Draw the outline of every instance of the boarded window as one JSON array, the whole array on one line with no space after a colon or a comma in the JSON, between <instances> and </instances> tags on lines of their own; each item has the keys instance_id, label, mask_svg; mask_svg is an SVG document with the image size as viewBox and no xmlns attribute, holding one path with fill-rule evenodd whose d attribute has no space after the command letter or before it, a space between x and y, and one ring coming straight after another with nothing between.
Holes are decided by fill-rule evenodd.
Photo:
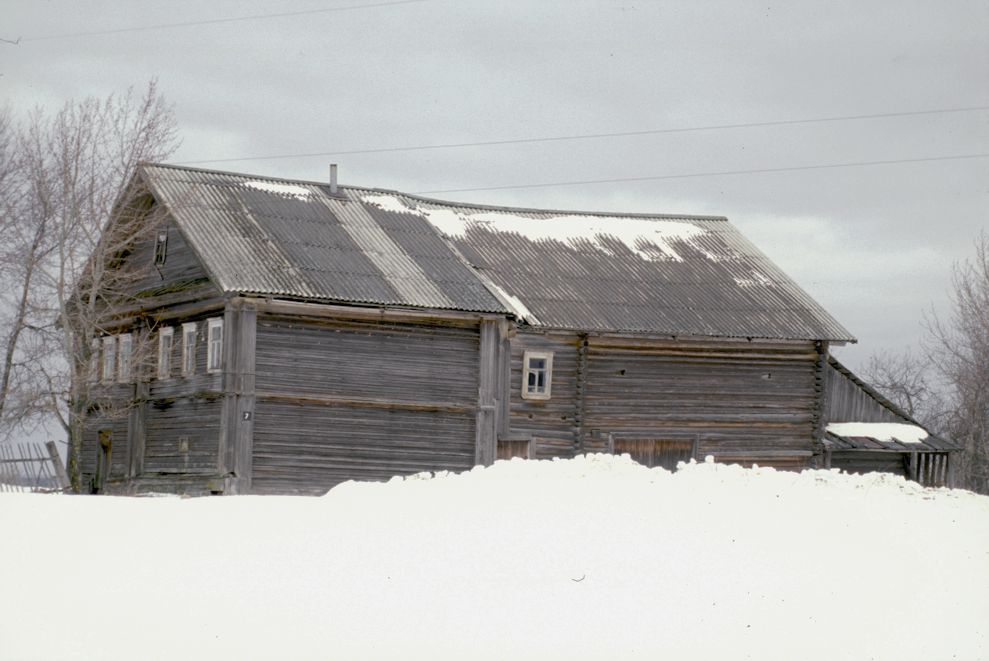
<instances>
[{"instance_id":1,"label":"boarded window","mask_svg":"<svg viewBox=\"0 0 989 661\"><path fill-rule=\"evenodd\" d=\"M184 323L182 327L183 331L182 356L182 372L184 376L190 376L195 374L196 358L196 339L197 331L195 321L188 323Z\"/></svg>"},{"instance_id":2,"label":"boarded window","mask_svg":"<svg viewBox=\"0 0 989 661\"><path fill-rule=\"evenodd\" d=\"M171 374L171 358L173 342L173 329L169 327L159 329L158 361L157 368L157 375L159 379L168 379Z\"/></svg>"},{"instance_id":3,"label":"boarded window","mask_svg":"<svg viewBox=\"0 0 989 661\"><path fill-rule=\"evenodd\" d=\"M207 371L212 372L216 372L221 370L222 366L223 337L223 320L219 318L208 319Z\"/></svg>"},{"instance_id":4,"label":"boarded window","mask_svg":"<svg viewBox=\"0 0 989 661\"><path fill-rule=\"evenodd\" d=\"M550 399L551 391L553 356L552 352L525 351L523 357L523 377L521 394L524 399Z\"/></svg>"},{"instance_id":5,"label":"boarded window","mask_svg":"<svg viewBox=\"0 0 989 661\"><path fill-rule=\"evenodd\" d=\"M624 439L614 438L614 454L629 454L632 459L648 467L661 467L671 471L675 470L679 462L689 461L695 454L695 442L687 440Z\"/></svg>"}]
</instances>

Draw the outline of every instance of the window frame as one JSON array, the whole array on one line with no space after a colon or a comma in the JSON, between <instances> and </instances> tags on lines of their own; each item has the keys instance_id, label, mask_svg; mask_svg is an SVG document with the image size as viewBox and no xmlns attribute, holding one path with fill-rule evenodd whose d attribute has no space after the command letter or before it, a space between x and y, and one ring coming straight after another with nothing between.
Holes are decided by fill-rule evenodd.
<instances>
[{"instance_id":1,"label":"window frame","mask_svg":"<svg viewBox=\"0 0 989 661\"><path fill-rule=\"evenodd\" d=\"M154 250L154 263L155 267L161 267L165 264L167 257L168 229L166 226L156 231L156 236Z\"/></svg>"},{"instance_id":2,"label":"window frame","mask_svg":"<svg viewBox=\"0 0 989 661\"><path fill-rule=\"evenodd\" d=\"M102 364L100 381L103 383L114 383L117 373L116 342L116 337L112 335L102 337Z\"/></svg>"},{"instance_id":3,"label":"window frame","mask_svg":"<svg viewBox=\"0 0 989 661\"><path fill-rule=\"evenodd\" d=\"M215 317L207 320L207 373L217 373L222 371L223 367L223 317ZM215 336L219 334L218 338Z\"/></svg>"},{"instance_id":4,"label":"window frame","mask_svg":"<svg viewBox=\"0 0 989 661\"><path fill-rule=\"evenodd\" d=\"M552 392L553 352L549 351L530 351L528 350L523 352L522 371L521 393L522 399L531 400L551 400ZM540 359L545 360L545 367L541 369L544 373L545 386L543 391L533 390L529 390L529 376L540 371L532 368L531 361Z\"/></svg>"},{"instance_id":5,"label":"window frame","mask_svg":"<svg viewBox=\"0 0 989 661\"><path fill-rule=\"evenodd\" d=\"M171 378L172 366L172 355L174 348L174 328L169 326L160 328L158 334L158 346L157 377L160 381ZM165 352L166 342L167 337L167 350Z\"/></svg>"},{"instance_id":6,"label":"window frame","mask_svg":"<svg viewBox=\"0 0 989 661\"><path fill-rule=\"evenodd\" d=\"M194 375L196 370L196 349L198 329L196 322L187 322L182 324L182 360L181 373L183 377L190 377Z\"/></svg>"},{"instance_id":7,"label":"window frame","mask_svg":"<svg viewBox=\"0 0 989 661\"><path fill-rule=\"evenodd\" d=\"M117 381L120 383L128 383L133 382L134 378L133 362L133 335L130 333L124 333L117 336Z\"/></svg>"},{"instance_id":8,"label":"window frame","mask_svg":"<svg viewBox=\"0 0 989 661\"><path fill-rule=\"evenodd\" d=\"M87 378L87 382L92 383L99 383L101 374L101 337L93 337L90 344L90 352Z\"/></svg>"}]
</instances>

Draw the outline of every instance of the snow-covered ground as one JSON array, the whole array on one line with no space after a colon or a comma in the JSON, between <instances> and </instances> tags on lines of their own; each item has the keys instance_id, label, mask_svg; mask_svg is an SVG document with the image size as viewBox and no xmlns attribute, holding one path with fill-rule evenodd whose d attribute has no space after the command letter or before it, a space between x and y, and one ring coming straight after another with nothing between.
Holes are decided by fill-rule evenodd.
<instances>
[{"instance_id":1,"label":"snow-covered ground","mask_svg":"<svg viewBox=\"0 0 989 661\"><path fill-rule=\"evenodd\" d=\"M459 475L418 476L383 484L345 483L322 498L242 497L192 499L83 497L0 494L0 659L653 659L989 659L989 499L962 491L928 490L888 475L851 476L818 470L798 474L711 464L689 465L675 474L639 466L626 458L598 455L557 462L502 462Z\"/></svg>"}]
</instances>

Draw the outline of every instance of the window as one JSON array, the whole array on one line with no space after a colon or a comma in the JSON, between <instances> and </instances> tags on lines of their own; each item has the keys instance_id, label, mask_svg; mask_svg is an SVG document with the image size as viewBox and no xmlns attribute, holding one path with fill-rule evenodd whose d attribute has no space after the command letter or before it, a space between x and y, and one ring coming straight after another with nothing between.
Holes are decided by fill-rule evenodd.
<instances>
[{"instance_id":1,"label":"window","mask_svg":"<svg viewBox=\"0 0 989 661\"><path fill-rule=\"evenodd\" d=\"M182 372L183 376L190 376L195 373L196 359L196 337L197 331L195 322L183 323L182 330L183 343L182 346Z\"/></svg>"},{"instance_id":2,"label":"window","mask_svg":"<svg viewBox=\"0 0 989 661\"><path fill-rule=\"evenodd\" d=\"M223 322L222 318L213 318L208 320L207 353L207 372L216 372L221 370L222 364L223 336Z\"/></svg>"},{"instance_id":3,"label":"window","mask_svg":"<svg viewBox=\"0 0 989 661\"><path fill-rule=\"evenodd\" d=\"M521 395L525 399L549 399L551 395L553 352L547 352L525 351L523 358L523 378Z\"/></svg>"},{"instance_id":4,"label":"window","mask_svg":"<svg viewBox=\"0 0 989 661\"><path fill-rule=\"evenodd\" d=\"M99 369L100 365L99 359L100 357L100 338L93 338L91 342L87 380L91 382L99 381L100 373Z\"/></svg>"},{"instance_id":5,"label":"window","mask_svg":"<svg viewBox=\"0 0 989 661\"><path fill-rule=\"evenodd\" d=\"M103 351L102 382L109 383L113 381L116 371L116 338L113 336L102 337Z\"/></svg>"},{"instance_id":6,"label":"window","mask_svg":"<svg viewBox=\"0 0 989 661\"><path fill-rule=\"evenodd\" d=\"M132 334L121 334L118 339L119 346L118 351L118 380L122 383L130 382L132 378Z\"/></svg>"},{"instance_id":7,"label":"window","mask_svg":"<svg viewBox=\"0 0 989 661\"><path fill-rule=\"evenodd\" d=\"M159 267L164 265L166 259L167 239L168 238L167 229L163 228L157 232L154 254L154 260L155 266Z\"/></svg>"},{"instance_id":8,"label":"window","mask_svg":"<svg viewBox=\"0 0 989 661\"><path fill-rule=\"evenodd\" d=\"M171 375L171 358L173 342L173 328L169 327L164 327L159 330L159 341L158 352L157 373L158 379L168 379Z\"/></svg>"}]
</instances>

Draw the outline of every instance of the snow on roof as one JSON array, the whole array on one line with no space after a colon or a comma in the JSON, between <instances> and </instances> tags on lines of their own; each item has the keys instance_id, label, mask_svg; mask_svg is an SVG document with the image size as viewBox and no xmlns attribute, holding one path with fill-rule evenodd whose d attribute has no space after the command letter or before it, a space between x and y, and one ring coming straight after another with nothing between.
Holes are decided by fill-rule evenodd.
<instances>
[{"instance_id":1,"label":"snow on roof","mask_svg":"<svg viewBox=\"0 0 989 661\"><path fill-rule=\"evenodd\" d=\"M31 532L6 536L0 547L0 649L4 658L62 659L96 656L105 660L202 658L218 661L249 658L500 659L782 659L986 659L989 603L989 498L962 491L932 490L889 474L848 475L833 471L780 472L716 464L691 464L675 473L642 467L626 457L591 455L567 461L511 461L459 474L420 475L385 483L344 483L323 497L129 498L0 494L0 517L6 530ZM894 550L855 562L820 562L888 548L891 540L904 540Z\"/></svg>"},{"instance_id":2,"label":"snow on roof","mask_svg":"<svg viewBox=\"0 0 989 661\"><path fill-rule=\"evenodd\" d=\"M711 261L718 261L722 258L705 249L696 239L707 234L707 230L686 221L617 216L575 215L553 215L537 218L522 216L506 211L483 211L469 212L445 208L432 208L426 205L415 203L411 206L404 200L388 195L367 195L362 198L364 202L374 204L385 210L415 214L426 218L441 232L449 237L463 238L471 227L482 228L495 232L516 233L532 241L554 240L573 246L587 240L599 249L607 251L606 245L600 241L601 237L614 237L642 258L650 261L669 260L683 262L675 247L677 241L689 243Z\"/></svg>"},{"instance_id":3,"label":"snow on roof","mask_svg":"<svg viewBox=\"0 0 989 661\"><path fill-rule=\"evenodd\" d=\"M287 196L303 201L309 200L312 192L308 189L297 185L284 184L268 181L253 180L244 182L243 186L255 189Z\"/></svg>"},{"instance_id":4,"label":"snow on roof","mask_svg":"<svg viewBox=\"0 0 989 661\"><path fill-rule=\"evenodd\" d=\"M828 423L826 431L832 434L843 437L863 437L885 442L894 441L911 444L920 443L930 435L926 430L916 425L901 423L876 423L854 422L844 422L840 423Z\"/></svg>"}]
</instances>

